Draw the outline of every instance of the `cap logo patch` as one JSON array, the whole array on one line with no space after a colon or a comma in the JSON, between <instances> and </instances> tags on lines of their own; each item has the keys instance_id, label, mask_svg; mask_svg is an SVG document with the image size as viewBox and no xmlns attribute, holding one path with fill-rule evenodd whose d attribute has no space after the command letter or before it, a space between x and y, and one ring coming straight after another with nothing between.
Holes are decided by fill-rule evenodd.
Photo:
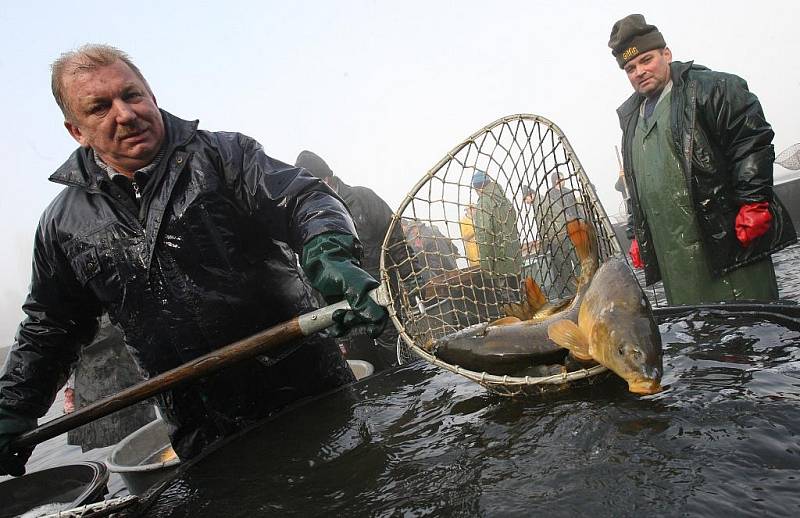
<instances>
[{"instance_id":1,"label":"cap logo patch","mask_svg":"<svg viewBox=\"0 0 800 518\"><path fill-rule=\"evenodd\" d=\"M636 46L632 46L623 52L622 57L625 61L626 61L634 57L639 54L639 50Z\"/></svg>"}]
</instances>

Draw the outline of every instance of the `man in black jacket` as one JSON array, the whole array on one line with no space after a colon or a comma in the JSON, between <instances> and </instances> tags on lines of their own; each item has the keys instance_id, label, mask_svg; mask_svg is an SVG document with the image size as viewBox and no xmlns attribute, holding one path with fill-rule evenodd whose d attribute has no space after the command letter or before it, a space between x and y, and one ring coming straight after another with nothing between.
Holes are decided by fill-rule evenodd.
<instances>
[{"instance_id":1,"label":"man in black jacket","mask_svg":"<svg viewBox=\"0 0 800 518\"><path fill-rule=\"evenodd\" d=\"M81 146L49 179L67 186L43 213L35 236L31 289L23 308L26 314L0 377L0 473L21 475L30 452L11 449L11 439L32 428L52 403L57 390L65 382L79 350L97 331L97 318L104 310L124 334L126 343L143 372L153 376L268 327L316 308L312 290L298 268L295 252L311 284L330 302L346 298L354 310L335 314L337 334L361 325L377 336L386 324L387 312L366 294L379 283L356 265L361 250L352 220L342 202L327 186L306 171L268 157L256 141L239 133L207 132L160 109L143 75L123 52L105 45L88 45L60 57L52 66L52 92L65 117L65 127ZM207 446L255 422L298 399L328 391L355 379L333 341L316 335L275 352L240 363L190 385L171 390L158 397L160 409L171 428L172 445L181 458L192 458Z\"/></svg>"},{"instance_id":2,"label":"man in black jacket","mask_svg":"<svg viewBox=\"0 0 800 518\"><path fill-rule=\"evenodd\" d=\"M373 278L380 279L380 262L384 240L391 224L393 212L387 203L370 188L359 186L350 186L335 175L329 166L321 157L310 151L304 150L299 153L294 165L306 169L327 184L340 196L351 213L359 239L364 249L361 265ZM374 342L370 337L355 332L348 335L343 341L343 345L353 358L370 361L378 371L397 364L396 348L398 335L394 327L390 325L384 331ZM388 245L389 254L387 258L390 268L399 274L391 279L395 293L400 289L401 279L409 279L413 274L412 259L413 253L408 249L401 225L394 226Z\"/></svg>"},{"instance_id":3,"label":"man in black jacket","mask_svg":"<svg viewBox=\"0 0 800 518\"><path fill-rule=\"evenodd\" d=\"M712 71L694 63L673 62L671 53L657 27L647 24L642 15L632 14L615 23L608 43L618 64L626 73L635 92L618 110L623 136L624 174L630 197L629 237L632 241L630 253L635 267L644 267L647 285L663 280L669 304L692 304L745 299L774 300L779 296L770 254L796 241L795 231L785 209L773 191L773 133L756 96L748 91L746 82L735 75Z\"/></svg>"}]
</instances>

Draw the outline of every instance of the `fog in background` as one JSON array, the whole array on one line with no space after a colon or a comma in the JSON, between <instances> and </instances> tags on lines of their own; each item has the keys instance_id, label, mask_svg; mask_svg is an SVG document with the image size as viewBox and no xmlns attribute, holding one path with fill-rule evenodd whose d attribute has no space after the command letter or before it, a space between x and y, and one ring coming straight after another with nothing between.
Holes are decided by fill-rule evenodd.
<instances>
[{"instance_id":1,"label":"fog in background","mask_svg":"<svg viewBox=\"0 0 800 518\"><path fill-rule=\"evenodd\" d=\"M800 6L797 2L677 1L658 4L621 2L470 1L444 2L431 1L166 2L5 2L0 9L0 73L2 77L0 144L3 158L0 221L4 251L0 256L0 347L11 344L29 282L31 241L39 215L60 188L46 179L77 146L63 127L63 120L49 90L49 64L62 52L88 42L107 43L127 51L145 74L161 107L185 119L199 119L203 129L240 131L258 139L270 155L292 164L300 149L314 150L349 184L370 186L394 208L424 173L465 137L498 118L517 113L534 113L552 120L564 131L612 219L621 212L621 196L612 188L619 172L614 147L621 140L615 110L632 90L606 45L613 22L632 12L640 12L661 30L676 60L688 60L743 76L758 96L775 131L776 153L800 140L800 72L795 55L799 48L797 24ZM789 178L789 172L776 167L776 178Z\"/></svg>"}]
</instances>

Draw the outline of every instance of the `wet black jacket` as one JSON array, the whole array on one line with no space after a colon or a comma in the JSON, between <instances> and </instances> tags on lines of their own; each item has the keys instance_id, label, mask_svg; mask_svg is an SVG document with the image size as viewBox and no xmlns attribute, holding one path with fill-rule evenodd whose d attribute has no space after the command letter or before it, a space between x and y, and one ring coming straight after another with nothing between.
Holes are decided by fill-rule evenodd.
<instances>
[{"instance_id":1,"label":"wet black jacket","mask_svg":"<svg viewBox=\"0 0 800 518\"><path fill-rule=\"evenodd\" d=\"M734 75L713 71L693 63L672 62L671 69L673 85L670 117L674 148L687 182L708 256L714 275L720 276L741 266L756 262L797 241L795 231L786 209L772 191L774 150L771 143L774 133L766 121L758 98L749 91L744 80ZM625 176L630 195L628 237L637 239L644 265L647 285L661 280L658 263L652 244L650 230L639 201L631 150L640 105L644 97L636 92L617 110L623 134L623 155ZM769 231L745 249L735 237L735 219L741 204L769 201L773 219Z\"/></svg>"},{"instance_id":2,"label":"wet black jacket","mask_svg":"<svg viewBox=\"0 0 800 518\"><path fill-rule=\"evenodd\" d=\"M128 347L144 372L152 376L316 307L316 302L294 256L310 238L327 231L354 234L355 230L345 207L326 185L305 171L269 158L256 141L238 133L198 131L197 125L162 112L166 129L165 156L147 184L139 213L130 198L101 172L86 149L78 149L50 178L67 186L45 210L36 233L31 290L23 308L27 316L20 327L5 370L0 379L0 405L34 417L44 415L67 376L79 346L94 334L96 318L104 308L123 331ZM303 396L319 393L354 379L333 341L316 336L305 339L306 345L293 344L273 355L246 361L196 383L162 395L160 407L173 428L173 445L181 457L194 456L203 446L238 429Z\"/></svg>"}]
</instances>

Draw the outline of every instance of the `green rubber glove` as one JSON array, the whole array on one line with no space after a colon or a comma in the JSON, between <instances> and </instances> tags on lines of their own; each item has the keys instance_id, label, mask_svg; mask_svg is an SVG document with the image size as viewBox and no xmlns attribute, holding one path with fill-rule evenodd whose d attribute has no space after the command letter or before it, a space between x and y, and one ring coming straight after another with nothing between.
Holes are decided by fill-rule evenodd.
<instances>
[{"instance_id":1,"label":"green rubber glove","mask_svg":"<svg viewBox=\"0 0 800 518\"><path fill-rule=\"evenodd\" d=\"M21 434L35 428L37 424L37 419L20 415L4 408L0 407L0 475L4 475L21 476L25 474L25 465L33 450L33 447L17 450L11 450L10 445L11 441Z\"/></svg>"},{"instance_id":2,"label":"green rubber glove","mask_svg":"<svg viewBox=\"0 0 800 518\"><path fill-rule=\"evenodd\" d=\"M388 315L386 309L371 299L367 293L377 287L380 283L359 267L357 258L358 250L354 236L346 234L324 233L313 238L304 246L301 264L313 287L320 292L329 305L346 298L352 310L337 310L333 315L334 324L330 331L333 336L342 336L355 327L363 327L372 338L378 337L386 326Z\"/></svg>"}]
</instances>

